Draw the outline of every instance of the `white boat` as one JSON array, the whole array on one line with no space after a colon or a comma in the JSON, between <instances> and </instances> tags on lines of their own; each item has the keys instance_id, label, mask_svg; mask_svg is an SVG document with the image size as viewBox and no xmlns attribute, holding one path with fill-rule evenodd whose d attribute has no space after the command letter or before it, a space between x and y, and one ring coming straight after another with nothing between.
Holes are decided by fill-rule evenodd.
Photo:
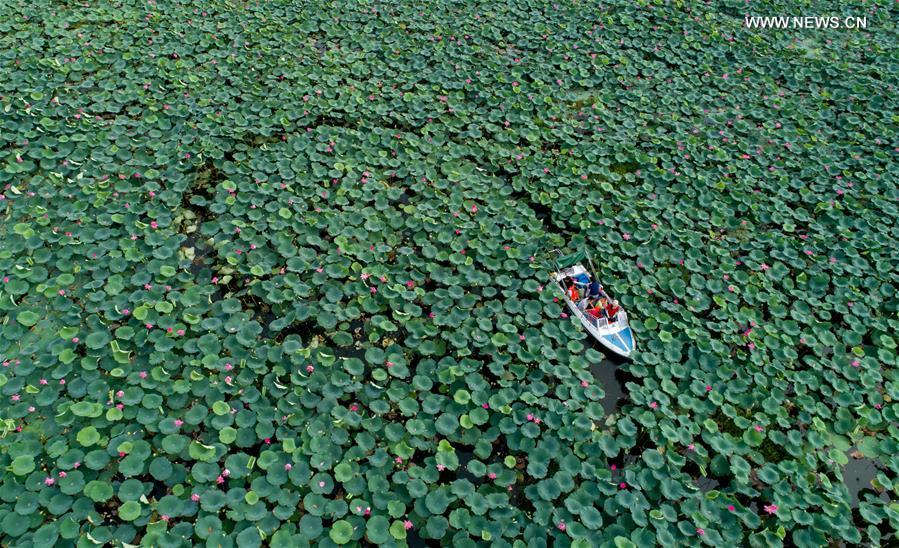
<instances>
[{"instance_id":1,"label":"white boat","mask_svg":"<svg viewBox=\"0 0 899 548\"><path fill-rule=\"evenodd\" d=\"M590 335L610 351L622 357L629 358L635 350L635 341L632 330L629 325L627 315L623 308L618 310L614 318L596 318L580 308L579 303L572 302L563 283L565 279L583 274L590 275L581 263L567 264L583 258L583 254L575 254L561 259L557 265L558 270L551 274L552 279L571 312L580 322Z\"/></svg>"}]
</instances>

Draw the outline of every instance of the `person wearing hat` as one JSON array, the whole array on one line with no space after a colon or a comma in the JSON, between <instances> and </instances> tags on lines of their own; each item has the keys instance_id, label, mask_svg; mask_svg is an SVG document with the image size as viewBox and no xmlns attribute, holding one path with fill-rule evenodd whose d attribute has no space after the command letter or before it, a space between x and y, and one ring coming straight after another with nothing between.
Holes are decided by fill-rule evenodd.
<instances>
[{"instance_id":1,"label":"person wearing hat","mask_svg":"<svg viewBox=\"0 0 899 548\"><path fill-rule=\"evenodd\" d=\"M610 322L615 320L615 318L620 308L619 304L617 300L613 300L607 305L606 312Z\"/></svg>"}]
</instances>

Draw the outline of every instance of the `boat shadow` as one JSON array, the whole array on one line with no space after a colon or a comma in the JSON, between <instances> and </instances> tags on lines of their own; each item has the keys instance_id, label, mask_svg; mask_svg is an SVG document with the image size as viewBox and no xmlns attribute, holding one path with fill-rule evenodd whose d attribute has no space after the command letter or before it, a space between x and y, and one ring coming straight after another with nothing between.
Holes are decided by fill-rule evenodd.
<instances>
[{"instance_id":1,"label":"boat shadow","mask_svg":"<svg viewBox=\"0 0 899 548\"><path fill-rule=\"evenodd\" d=\"M600 361L590 364L588 370L603 389L605 394L601 402L604 411L607 416L614 414L624 405L631 401L625 387L628 382L636 381L635 377L625 370L630 360L605 349L605 347L597 342L591 341L589 347L600 353L603 357Z\"/></svg>"}]
</instances>

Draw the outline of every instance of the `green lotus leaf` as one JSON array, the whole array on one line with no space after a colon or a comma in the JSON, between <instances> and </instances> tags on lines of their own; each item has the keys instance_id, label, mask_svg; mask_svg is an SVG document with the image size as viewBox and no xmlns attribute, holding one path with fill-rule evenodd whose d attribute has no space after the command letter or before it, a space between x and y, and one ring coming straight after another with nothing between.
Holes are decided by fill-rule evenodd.
<instances>
[{"instance_id":1,"label":"green lotus leaf","mask_svg":"<svg viewBox=\"0 0 899 548\"><path fill-rule=\"evenodd\" d=\"M32 472L36 466L33 457L29 455L23 455L15 458L12 462L10 467L13 474L23 476Z\"/></svg>"},{"instance_id":2,"label":"green lotus leaf","mask_svg":"<svg viewBox=\"0 0 899 548\"><path fill-rule=\"evenodd\" d=\"M133 521L140 517L142 510L141 505L135 501L125 501L118 509L118 515L122 520L129 521Z\"/></svg>"},{"instance_id":3,"label":"green lotus leaf","mask_svg":"<svg viewBox=\"0 0 899 548\"><path fill-rule=\"evenodd\" d=\"M18 313L16 317L17 321L23 325L29 327L34 326L39 320L41 316L33 311L27 310Z\"/></svg>"},{"instance_id":4,"label":"green lotus leaf","mask_svg":"<svg viewBox=\"0 0 899 548\"><path fill-rule=\"evenodd\" d=\"M329 532L329 538L336 544L341 545L349 543L353 536L354 532L352 524L345 520L337 520L332 526Z\"/></svg>"}]
</instances>

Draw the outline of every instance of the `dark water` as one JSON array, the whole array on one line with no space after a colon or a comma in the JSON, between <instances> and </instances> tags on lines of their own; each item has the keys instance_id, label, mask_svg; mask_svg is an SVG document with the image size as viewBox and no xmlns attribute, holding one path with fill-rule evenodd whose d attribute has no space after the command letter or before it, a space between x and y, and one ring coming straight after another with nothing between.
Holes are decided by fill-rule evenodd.
<instances>
[{"instance_id":1,"label":"dark water","mask_svg":"<svg viewBox=\"0 0 899 548\"><path fill-rule=\"evenodd\" d=\"M704 493L714 490L719 488L721 484L717 479L709 477L701 477L695 480L696 486Z\"/></svg>"},{"instance_id":2,"label":"dark water","mask_svg":"<svg viewBox=\"0 0 899 548\"><path fill-rule=\"evenodd\" d=\"M604 359L589 366L589 370L595 379L602 387L606 395L601 402L606 415L610 415L617 412L621 405L625 403L628 398L624 389L624 385L628 376L622 369L624 362L606 357ZM594 346L598 349L598 345Z\"/></svg>"},{"instance_id":3,"label":"dark water","mask_svg":"<svg viewBox=\"0 0 899 548\"><path fill-rule=\"evenodd\" d=\"M865 490L874 490L871 482L880 470L879 462L874 459L868 458L859 458L861 459L850 458L849 462L844 466L842 471L845 484L851 497L851 508L857 508L859 503L859 494ZM880 499L886 502L890 500L887 493L883 492L879 494Z\"/></svg>"}]
</instances>

